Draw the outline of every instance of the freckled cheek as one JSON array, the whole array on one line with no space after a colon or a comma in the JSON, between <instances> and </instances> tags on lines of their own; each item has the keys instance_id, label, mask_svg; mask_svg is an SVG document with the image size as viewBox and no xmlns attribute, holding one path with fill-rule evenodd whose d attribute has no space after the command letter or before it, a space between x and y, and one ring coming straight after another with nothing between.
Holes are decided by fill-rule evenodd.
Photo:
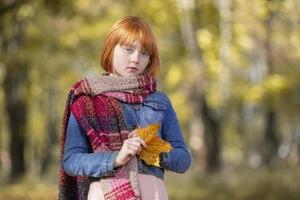
<instances>
[{"instance_id":1,"label":"freckled cheek","mask_svg":"<svg viewBox=\"0 0 300 200\"><path fill-rule=\"evenodd\" d=\"M146 67L148 65L149 61L149 60L150 59L146 58L142 60L144 61L142 62L144 67Z\"/></svg>"},{"instance_id":2,"label":"freckled cheek","mask_svg":"<svg viewBox=\"0 0 300 200\"><path fill-rule=\"evenodd\" d=\"M117 61L120 67L125 68L123 67L127 67L128 62L128 58L124 57L125 56L121 56L119 57L118 57Z\"/></svg>"}]
</instances>

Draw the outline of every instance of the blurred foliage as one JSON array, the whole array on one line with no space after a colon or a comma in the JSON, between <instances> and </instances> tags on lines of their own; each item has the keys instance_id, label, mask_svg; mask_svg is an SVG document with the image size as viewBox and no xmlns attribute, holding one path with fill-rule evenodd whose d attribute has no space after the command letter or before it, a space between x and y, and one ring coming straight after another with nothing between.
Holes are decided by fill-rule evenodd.
<instances>
[{"instance_id":1,"label":"blurred foliage","mask_svg":"<svg viewBox=\"0 0 300 200\"><path fill-rule=\"evenodd\" d=\"M198 176L192 180L186 180L181 177L180 180L172 179L167 181L169 188L170 200L180 200L178 199L193 200L207 199L222 200L232 199L239 200L252 200L256 199L271 200L279 200L286 199L295 200L299 198L299 184L294 181L296 179L300 177L299 169L293 171L284 169L279 169L271 171L270 170L262 169L254 171L247 171L239 169L238 171L226 172L207 177L208 176Z\"/></svg>"},{"instance_id":2,"label":"blurred foliage","mask_svg":"<svg viewBox=\"0 0 300 200\"><path fill-rule=\"evenodd\" d=\"M240 200L252 200L256 199L271 200L280 200L284 199L295 200L299 199L300 192L299 189L300 185L297 179L300 178L300 173L299 169L294 170L284 169L269 170L265 169L255 170L255 171L239 169L238 171L223 172L218 174L208 176L206 175L198 175L191 178L188 176L167 176L166 181L169 193L169 200L197 200L204 199L225 200L229 199ZM25 180L17 184L1 187L0 192L0 200L24 200L48 200L57 199L57 186L41 180L36 182ZM189 172L188 175L192 175Z\"/></svg>"}]
</instances>

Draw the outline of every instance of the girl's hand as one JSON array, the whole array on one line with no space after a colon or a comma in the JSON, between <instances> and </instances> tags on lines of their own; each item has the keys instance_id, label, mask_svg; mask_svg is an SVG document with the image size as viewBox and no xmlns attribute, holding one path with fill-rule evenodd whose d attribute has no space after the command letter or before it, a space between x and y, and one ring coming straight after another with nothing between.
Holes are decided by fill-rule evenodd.
<instances>
[{"instance_id":1,"label":"girl's hand","mask_svg":"<svg viewBox=\"0 0 300 200\"><path fill-rule=\"evenodd\" d=\"M128 138L138 137L137 136L137 129L136 129L132 131L128 134Z\"/></svg>"},{"instance_id":2,"label":"girl's hand","mask_svg":"<svg viewBox=\"0 0 300 200\"><path fill-rule=\"evenodd\" d=\"M131 132L130 132L127 139L124 141L120 151L119 151L117 156L113 164L114 167L118 167L124 165L135 155L140 153L141 149L142 146L147 147L147 146L144 140L139 137L136 136L136 130L135 130Z\"/></svg>"}]
</instances>

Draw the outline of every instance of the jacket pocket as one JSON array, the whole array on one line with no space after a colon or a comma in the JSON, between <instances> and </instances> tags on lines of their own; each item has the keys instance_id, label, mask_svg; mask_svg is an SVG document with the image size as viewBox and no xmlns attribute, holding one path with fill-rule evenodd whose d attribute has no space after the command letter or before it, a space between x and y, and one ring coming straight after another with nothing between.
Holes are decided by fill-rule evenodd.
<instances>
[{"instance_id":1,"label":"jacket pocket","mask_svg":"<svg viewBox=\"0 0 300 200\"><path fill-rule=\"evenodd\" d=\"M142 109L142 113L144 117L145 120L150 124L157 123L161 123L163 119L165 111L167 110L167 106L165 104L154 102L144 102L143 105Z\"/></svg>"}]
</instances>

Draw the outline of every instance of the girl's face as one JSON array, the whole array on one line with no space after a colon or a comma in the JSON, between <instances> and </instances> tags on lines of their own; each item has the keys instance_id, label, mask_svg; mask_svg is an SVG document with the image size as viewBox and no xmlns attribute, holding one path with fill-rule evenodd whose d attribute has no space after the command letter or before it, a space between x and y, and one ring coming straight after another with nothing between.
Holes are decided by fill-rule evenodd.
<instances>
[{"instance_id":1,"label":"girl's face","mask_svg":"<svg viewBox=\"0 0 300 200\"><path fill-rule=\"evenodd\" d=\"M122 46L118 44L115 46L113 56L113 63L114 73L124 77L129 77L136 76L142 74L145 70L149 62L150 57L149 53L141 49L140 41L136 40L135 40L132 45L126 45Z\"/></svg>"}]
</instances>

